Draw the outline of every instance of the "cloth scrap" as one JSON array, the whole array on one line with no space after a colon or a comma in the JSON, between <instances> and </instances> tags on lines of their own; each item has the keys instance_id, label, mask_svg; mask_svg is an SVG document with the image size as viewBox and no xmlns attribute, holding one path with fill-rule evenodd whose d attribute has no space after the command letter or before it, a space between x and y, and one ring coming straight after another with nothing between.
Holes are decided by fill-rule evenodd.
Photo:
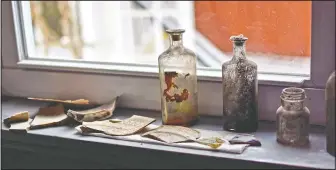
<instances>
[{"instance_id":1,"label":"cloth scrap","mask_svg":"<svg viewBox=\"0 0 336 170\"><path fill-rule=\"evenodd\" d=\"M261 142L259 140L252 136L237 136L232 139L228 141L232 144L249 144L251 146L261 146Z\"/></svg>"},{"instance_id":2,"label":"cloth scrap","mask_svg":"<svg viewBox=\"0 0 336 170\"><path fill-rule=\"evenodd\" d=\"M224 131L224 139L228 140L231 144L247 144L251 146L261 146L261 142L255 137L253 136L255 135L247 134L237 133Z\"/></svg>"}]
</instances>

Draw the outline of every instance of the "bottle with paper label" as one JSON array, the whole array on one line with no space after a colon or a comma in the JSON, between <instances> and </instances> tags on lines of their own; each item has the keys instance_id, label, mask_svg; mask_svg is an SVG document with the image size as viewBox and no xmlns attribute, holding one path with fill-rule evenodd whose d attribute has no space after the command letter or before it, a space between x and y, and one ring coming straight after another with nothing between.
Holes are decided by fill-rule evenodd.
<instances>
[{"instance_id":1,"label":"bottle with paper label","mask_svg":"<svg viewBox=\"0 0 336 170\"><path fill-rule=\"evenodd\" d=\"M187 126L195 123L198 119L197 79L196 72L196 63L197 59L195 53L188 49L183 46L182 35L185 31L182 29L174 29L165 31L170 35L170 47L160 55L158 61L159 65L160 89L161 101L162 117L163 124L170 125L176 125Z\"/></svg>"}]
</instances>

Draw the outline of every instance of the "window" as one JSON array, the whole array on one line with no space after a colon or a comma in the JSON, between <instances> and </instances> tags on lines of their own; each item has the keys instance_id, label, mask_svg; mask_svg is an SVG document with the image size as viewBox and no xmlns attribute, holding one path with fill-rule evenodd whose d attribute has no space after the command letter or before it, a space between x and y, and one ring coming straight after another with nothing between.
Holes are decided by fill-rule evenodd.
<instances>
[{"instance_id":1,"label":"window","mask_svg":"<svg viewBox=\"0 0 336 170\"><path fill-rule=\"evenodd\" d=\"M320 116L323 111L324 85L331 71L335 69L335 42L334 1L294 2L252 2L178 1L115 1L111 2L79 1L18 1L14 2L2 2L2 40L7 43L2 44L3 68L3 82L2 91L8 95L27 97L84 98L99 102L108 101L112 95L123 94L120 100L120 107L127 107L160 110L160 105L157 57L169 45L164 29L179 27L185 28L184 45L195 51L198 57L199 95L199 110L201 114L215 115L220 116L222 108L221 95L221 63L231 58L231 45L228 39L230 35L241 33L249 37L247 44L248 56L259 65L259 118L265 120L274 120L274 114L280 102L279 97L282 88L290 86L305 87L309 98L307 104L312 113L312 123L323 124L325 118Z\"/></svg>"},{"instance_id":2,"label":"window","mask_svg":"<svg viewBox=\"0 0 336 170\"><path fill-rule=\"evenodd\" d=\"M168 48L169 42L168 36L164 30L168 28L190 28L185 38L187 46L193 48L193 42L187 39L195 39L192 35L193 27L193 23L190 19L191 9L193 2L143 1L116 1L112 2L74 1L31 1L26 4L30 9L31 21L27 21L26 27L32 27L32 32L25 32L25 34L32 34L35 45L32 50L33 52L27 55L32 58L67 59L79 59L89 61L101 61L117 63L157 64L157 56Z\"/></svg>"},{"instance_id":3,"label":"window","mask_svg":"<svg viewBox=\"0 0 336 170\"><path fill-rule=\"evenodd\" d=\"M221 63L230 59L232 55L232 44L228 40L231 35L236 35L243 32L249 39L247 43L247 47L248 57L257 63L261 72L292 74L304 74L309 75L311 50L310 48L311 36L311 1L299 2L278 1L262 2L255 1L245 2L221 1L217 2L213 1L197 1L195 4L195 9L196 29L223 53L222 55L215 55Z\"/></svg>"},{"instance_id":4,"label":"window","mask_svg":"<svg viewBox=\"0 0 336 170\"><path fill-rule=\"evenodd\" d=\"M311 2L226 2L198 1L194 2L144 1L98 2L82 1L31 1L25 5L30 8L30 18L25 27L32 27L31 32L25 30L25 34L32 34L34 41L33 53L27 55L32 58L77 59L92 61L101 61L119 63L157 64L157 56L169 46L168 35L163 31L168 28L187 28L187 32L184 38L186 46L194 50L198 55L198 61L199 67L207 67L220 69L221 63L228 60L232 57L232 45L228 38L232 35L242 33L250 38L247 48L250 58L259 64L259 71L280 74L288 74L309 75L310 70L311 14Z\"/></svg>"}]
</instances>

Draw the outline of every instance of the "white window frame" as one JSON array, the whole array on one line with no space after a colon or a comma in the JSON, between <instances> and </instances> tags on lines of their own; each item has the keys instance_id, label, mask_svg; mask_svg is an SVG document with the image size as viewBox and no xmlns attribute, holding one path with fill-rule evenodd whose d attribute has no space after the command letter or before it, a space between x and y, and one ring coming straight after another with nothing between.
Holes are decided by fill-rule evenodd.
<instances>
[{"instance_id":1,"label":"white window frame","mask_svg":"<svg viewBox=\"0 0 336 170\"><path fill-rule=\"evenodd\" d=\"M76 61L49 60L43 59L26 59L27 49L23 45L26 39L22 33L21 26L22 26L20 13L18 10L20 1L4 1L2 4L2 77L2 94L12 96L54 98L67 99L86 98L92 101L99 102L104 102L110 100L113 96L122 94L119 104L120 107L145 109L156 110L160 110L160 99L158 73L158 69L156 65L143 65L112 63ZM296 86L305 88L308 98L306 103L311 112L311 124L325 125L324 92L325 82L332 71L335 70L335 1L312 1L312 40L311 73L310 77L299 75L282 75L258 74L259 80L259 120L275 120L275 112L280 104L279 96L283 88L290 86ZM218 69L200 68L196 71L198 75L199 109L200 114L205 115L222 116L222 97L221 74Z\"/></svg>"}]
</instances>

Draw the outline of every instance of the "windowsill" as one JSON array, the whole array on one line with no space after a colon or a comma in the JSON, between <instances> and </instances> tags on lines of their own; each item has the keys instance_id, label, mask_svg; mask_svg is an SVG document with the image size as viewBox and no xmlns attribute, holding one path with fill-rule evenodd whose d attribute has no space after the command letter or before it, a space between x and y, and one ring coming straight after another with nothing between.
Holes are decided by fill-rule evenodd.
<instances>
[{"instance_id":1,"label":"windowsill","mask_svg":"<svg viewBox=\"0 0 336 170\"><path fill-rule=\"evenodd\" d=\"M26 135L9 132L7 128L2 124L2 148L14 148L29 152L40 153L45 153L52 156L58 155L81 159L82 162L88 161L94 163L97 167L100 166L117 163L123 167L127 167L131 166L144 168L183 167L209 167L228 168L239 167L244 168L253 166L266 168L269 167L288 167L323 168L335 169L335 157L328 154L325 150L325 141L324 128L317 126L312 126L310 134L310 148L297 148L282 146L275 141L274 123L268 122L260 122L260 129L254 134L262 143L262 147L249 147L241 155L227 153L193 149L146 143L120 140L79 135L76 131L73 126L65 126L53 127L36 130L30 130ZM31 114L36 113L39 107L44 106L46 103L19 99L11 99L7 100L2 98L2 118L19 111L27 110ZM157 118L155 124L159 125L161 122L159 112L130 109L117 109L114 113L113 118L123 119L134 114L147 116ZM221 119L214 117L202 117L199 123L193 127L196 128L217 131L221 131ZM3 159L2 163L7 167L6 163ZM2 158L6 159L5 153ZM94 160L89 159L89 157L94 158Z\"/></svg>"},{"instance_id":2,"label":"windowsill","mask_svg":"<svg viewBox=\"0 0 336 170\"><path fill-rule=\"evenodd\" d=\"M145 77L158 77L158 67L155 65L146 65L140 66L137 64L124 63L120 64L115 63L114 62L112 66L111 63L89 61L91 62L83 61L79 62L75 60L71 61L57 60L35 59L31 59L18 62L18 66L24 69L43 70L64 71L89 73L98 74L126 75L130 76ZM310 80L309 76L303 75L292 75L278 74L258 73L258 81L260 85L292 86L296 86L298 87L302 86L305 80ZM199 81L222 82L222 74L220 70L211 68L202 68L197 70L198 79Z\"/></svg>"}]
</instances>

